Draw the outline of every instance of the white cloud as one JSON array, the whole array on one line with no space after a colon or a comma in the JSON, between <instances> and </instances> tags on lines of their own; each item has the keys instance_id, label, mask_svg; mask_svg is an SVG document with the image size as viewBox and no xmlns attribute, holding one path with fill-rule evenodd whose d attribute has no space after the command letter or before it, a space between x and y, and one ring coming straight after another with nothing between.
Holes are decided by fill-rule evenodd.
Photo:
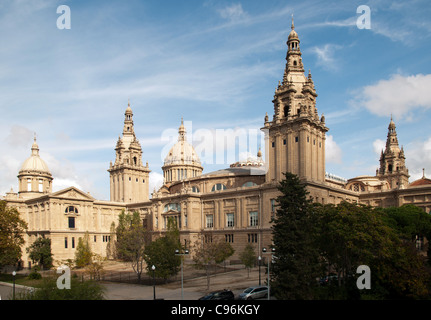
<instances>
[{"instance_id":1,"label":"white cloud","mask_svg":"<svg viewBox=\"0 0 431 320\"><path fill-rule=\"evenodd\" d=\"M333 71L338 70L338 65L337 61L334 57L335 51L340 49L343 47L339 45L330 44L326 44L323 46L319 46L321 47L316 46L311 48L311 52L314 53L317 57L317 65L321 66L324 69Z\"/></svg>"},{"instance_id":2,"label":"white cloud","mask_svg":"<svg viewBox=\"0 0 431 320\"><path fill-rule=\"evenodd\" d=\"M391 114L396 118L400 118L404 116L410 117L413 110L418 108L431 109L431 74L425 75L421 74L406 76L396 74L391 76L389 80L381 80L377 83L373 85L365 86L357 97L357 103L367 109L372 113L381 116L390 116Z\"/></svg>"},{"instance_id":3,"label":"white cloud","mask_svg":"<svg viewBox=\"0 0 431 320\"><path fill-rule=\"evenodd\" d=\"M152 171L149 175L149 191L150 195L154 190L158 191L163 184L164 179L163 178L163 174L156 172Z\"/></svg>"},{"instance_id":4,"label":"white cloud","mask_svg":"<svg viewBox=\"0 0 431 320\"><path fill-rule=\"evenodd\" d=\"M409 170L410 178L410 182L411 182L422 177L423 172L422 169L425 169L425 175L428 171L428 178L431 177L431 137L428 137L428 139L424 141L419 140L409 144L404 148L406 157L406 165Z\"/></svg>"},{"instance_id":5,"label":"white cloud","mask_svg":"<svg viewBox=\"0 0 431 320\"><path fill-rule=\"evenodd\" d=\"M385 149L386 143L384 140L380 139L376 139L373 143L373 150L376 154L380 156L381 152L381 151Z\"/></svg>"},{"instance_id":6,"label":"white cloud","mask_svg":"<svg viewBox=\"0 0 431 320\"><path fill-rule=\"evenodd\" d=\"M326 162L331 163L335 163L339 164L342 163L342 151L341 149L334 140L332 135L328 135L326 136L325 149L325 156Z\"/></svg>"},{"instance_id":7,"label":"white cloud","mask_svg":"<svg viewBox=\"0 0 431 320\"><path fill-rule=\"evenodd\" d=\"M233 4L231 5L226 7L222 9L218 10L219 13L222 18L227 19L231 21L237 21L242 19L246 17L247 15L245 11L243 9L241 4Z\"/></svg>"}]
</instances>

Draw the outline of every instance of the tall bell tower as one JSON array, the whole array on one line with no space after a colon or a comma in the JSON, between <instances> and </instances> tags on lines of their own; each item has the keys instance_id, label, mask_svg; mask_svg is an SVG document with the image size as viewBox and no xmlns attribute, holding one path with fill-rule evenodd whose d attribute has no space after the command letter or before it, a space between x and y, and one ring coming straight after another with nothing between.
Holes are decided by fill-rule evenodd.
<instances>
[{"instance_id":1,"label":"tall bell tower","mask_svg":"<svg viewBox=\"0 0 431 320\"><path fill-rule=\"evenodd\" d=\"M115 148L116 154L116 158L114 164L110 163L110 167L107 172L110 172L110 197L111 201L131 203L132 202L143 202L149 200L149 175L150 171L148 165L148 161L145 166L142 161L142 149L140 144L135 135L133 123L133 114L129 101L125 114L123 132L123 136L119 137Z\"/></svg>"},{"instance_id":2,"label":"tall bell tower","mask_svg":"<svg viewBox=\"0 0 431 320\"><path fill-rule=\"evenodd\" d=\"M388 127L388 131L385 150L381 152L380 161L380 167L377 171L377 177L382 180L386 180L389 182L391 189L407 187L408 185L409 174L405 162L405 156L404 151L402 146L400 150L396 130L396 126L391 116L391 119Z\"/></svg>"},{"instance_id":3,"label":"tall bell tower","mask_svg":"<svg viewBox=\"0 0 431 320\"><path fill-rule=\"evenodd\" d=\"M328 129L325 125L325 119L323 115L319 117L316 105L316 93L310 70L305 77L299 38L294 26L293 16L291 30L288 37L287 46L286 64L282 82L276 88L273 101L274 111L272 121L269 121L268 115L265 116L265 124L263 130L267 130L268 138L268 170L266 176L267 182L282 180L284 172L290 172L298 175L300 179L324 183L325 179L325 135Z\"/></svg>"}]
</instances>

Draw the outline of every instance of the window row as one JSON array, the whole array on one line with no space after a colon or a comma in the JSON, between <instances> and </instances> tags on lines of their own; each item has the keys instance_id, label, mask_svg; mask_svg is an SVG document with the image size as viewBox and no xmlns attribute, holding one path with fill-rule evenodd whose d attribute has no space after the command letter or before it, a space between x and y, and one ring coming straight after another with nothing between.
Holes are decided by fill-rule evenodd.
<instances>
[{"instance_id":1,"label":"window row","mask_svg":"<svg viewBox=\"0 0 431 320\"><path fill-rule=\"evenodd\" d=\"M252 233L254 234L247 234L247 237L248 243L257 243L258 241L258 234L256 233ZM225 234L225 242L232 243L234 243L234 234Z\"/></svg>"},{"instance_id":2,"label":"window row","mask_svg":"<svg viewBox=\"0 0 431 320\"><path fill-rule=\"evenodd\" d=\"M248 221L248 226L255 227L253 226L258 226L259 222L258 216L258 212L256 211L251 211L253 212L249 212ZM235 214L233 213L226 213L225 218L226 223L225 227L234 227L235 225ZM214 215L212 214L207 214L206 216L206 220L205 222L206 228L214 228Z\"/></svg>"},{"instance_id":3,"label":"window row","mask_svg":"<svg viewBox=\"0 0 431 320\"><path fill-rule=\"evenodd\" d=\"M226 185L225 185L221 183L217 183L212 187L211 192L219 191L228 189L227 188ZM255 182L249 181L242 185L242 187L250 187L257 186L257 184Z\"/></svg>"},{"instance_id":4,"label":"window row","mask_svg":"<svg viewBox=\"0 0 431 320\"><path fill-rule=\"evenodd\" d=\"M181 180L189 178L196 177L199 175L199 170L193 169L169 169L164 172L164 177L165 181L174 181Z\"/></svg>"},{"instance_id":5,"label":"window row","mask_svg":"<svg viewBox=\"0 0 431 320\"><path fill-rule=\"evenodd\" d=\"M109 242L111 240L111 236L109 235L102 235L102 242ZM67 250L69 243L69 239L70 238L66 237L64 239L64 246ZM71 243L70 241L71 247L71 248L75 248L75 237L71 237ZM97 237L95 234L93 237L94 242L97 242Z\"/></svg>"},{"instance_id":6,"label":"window row","mask_svg":"<svg viewBox=\"0 0 431 320\"><path fill-rule=\"evenodd\" d=\"M32 179L27 179L27 191L31 192L32 191L40 192L44 192L43 187L43 180L39 179L37 185L37 189L35 190L33 190L32 185Z\"/></svg>"},{"instance_id":7,"label":"window row","mask_svg":"<svg viewBox=\"0 0 431 320\"><path fill-rule=\"evenodd\" d=\"M295 142L297 143L299 142L299 138L297 135L295 138ZM283 145L286 145L287 144L287 140L285 139L283 139ZM272 145L273 149L275 146L275 142L273 141L271 145ZM317 140L313 139L313 145L316 145L316 141ZM310 137L307 137L307 141L309 144L310 140ZM321 142L319 142L319 146L321 149L322 145Z\"/></svg>"}]
</instances>

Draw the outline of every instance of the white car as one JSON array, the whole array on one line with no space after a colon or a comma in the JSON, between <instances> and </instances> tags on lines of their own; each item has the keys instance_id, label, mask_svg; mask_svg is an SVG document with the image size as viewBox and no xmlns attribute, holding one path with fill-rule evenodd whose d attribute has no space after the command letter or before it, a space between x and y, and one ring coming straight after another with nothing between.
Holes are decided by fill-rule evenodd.
<instances>
[{"instance_id":1,"label":"white car","mask_svg":"<svg viewBox=\"0 0 431 320\"><path fill-rule=\"evenodd\" d=\"M268 291L268 287L266 286L257 286L253 287L250 287L244 290L239 296L239 300L250 300L254 299L263 298L267 297Z\"/></svg>"}]
</instances>

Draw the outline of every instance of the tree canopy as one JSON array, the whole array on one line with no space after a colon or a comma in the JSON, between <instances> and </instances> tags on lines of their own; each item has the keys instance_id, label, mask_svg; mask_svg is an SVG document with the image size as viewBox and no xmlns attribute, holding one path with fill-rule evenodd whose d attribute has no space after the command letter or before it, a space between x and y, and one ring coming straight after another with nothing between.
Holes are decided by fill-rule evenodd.
<instances>
[{"instance_id":1,"label":"tree canopy","mask_svg":"<svg viewBox=\"0 0 431 320\"><path fill-rule=\"evenodd\" d=\"M0 203L0 269L7 265L16 265L20 261L22 254L21 248L24 243L24 233L27 228L27 223L20 218L20 214L16 208L7 205L6 201L1 200Z\"/></svg>"},{"instance_id":2,"label":"tree canopy","mask_svg":"<svg viewBox=\"0 0 431 320\"><path fill-rule=\"evenodd\" d=\"M396 208L378 208L344 201L336 205L332 204L325 205L313 203L305 188L297 177L291 174L286 174L286 178L279 185L278 209L274 218L273 235L276 260L272 268L271 284L277 297L283 299L422 299L430 297L431 274L424 252L419 250L417 246L418 240L425 238L430 239L431 230L431 216L414 206L407 205ZM362 265L368 266L371 271L371 289L359 290L356 284L358 276L356 269ZM331 275L332 284L323 286L318 280Z\"/></svg>"}]
</instances>

